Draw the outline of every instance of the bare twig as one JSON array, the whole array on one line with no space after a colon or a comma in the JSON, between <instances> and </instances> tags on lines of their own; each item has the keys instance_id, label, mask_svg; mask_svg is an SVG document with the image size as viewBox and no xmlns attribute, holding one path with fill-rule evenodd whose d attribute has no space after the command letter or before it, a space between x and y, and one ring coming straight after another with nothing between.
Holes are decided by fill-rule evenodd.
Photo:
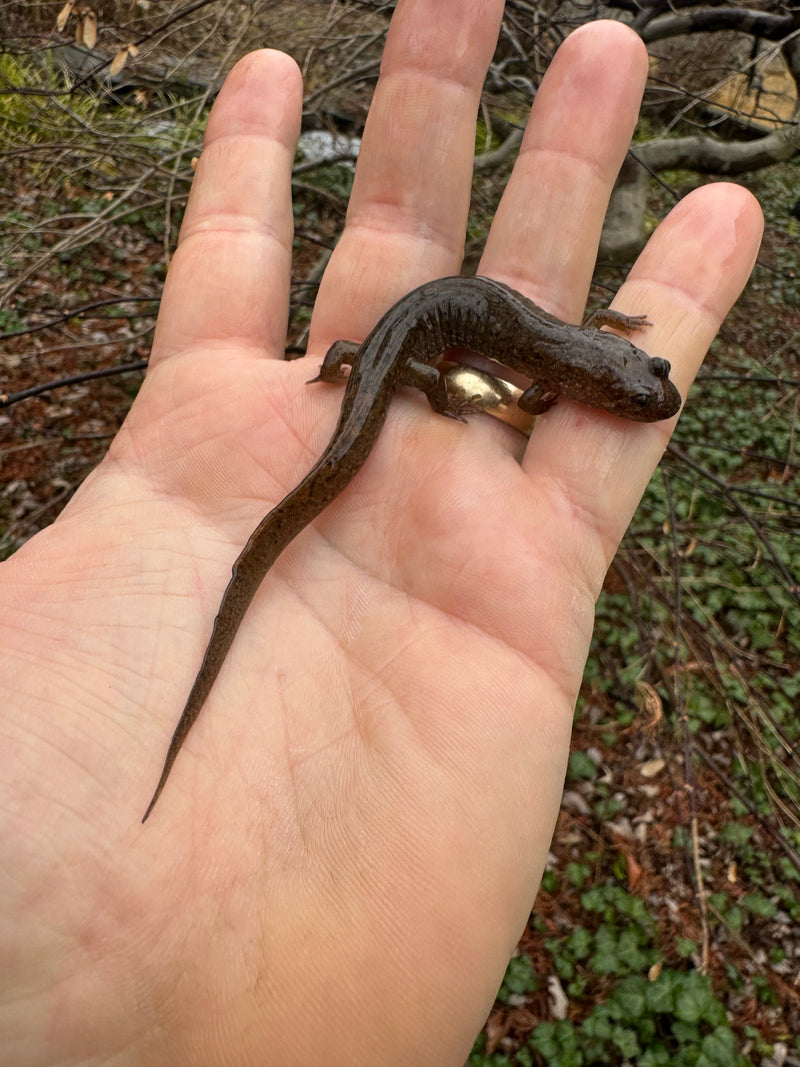
<instances>
[{"instance_id":1,"label":"bare twig","mask_svg":"<svg viewBox=\"0 0 800 1067\"><path fill-rule=\"evenodd\" d=\"M142 296L123 296L94 301L71 309L66 309L43 322L16 330L0 333L0 341L31 334L59 326L101 308L111 306L117 306L124 303L156 303L156 310L160 302L160 295L144 295ZM112 321L116 321L123 316L114 316ZM129 318L134 316L124 316Z\"/></svg>"},{"instance_id":2,"label":"bare twig","mask_svg":"<svg viewBox=\"0 0 800 1067\"><path fill-rule=\"evenodd\" d=\"M148 364L148 360L140 360L132 363L94 370L42 383L16 393L6 394L0 394L0 409L9 407L17 402L44 394L57 388L78 384L83 382L127 373L140 372L146 369Z\"/></svg>"}]
</instances>

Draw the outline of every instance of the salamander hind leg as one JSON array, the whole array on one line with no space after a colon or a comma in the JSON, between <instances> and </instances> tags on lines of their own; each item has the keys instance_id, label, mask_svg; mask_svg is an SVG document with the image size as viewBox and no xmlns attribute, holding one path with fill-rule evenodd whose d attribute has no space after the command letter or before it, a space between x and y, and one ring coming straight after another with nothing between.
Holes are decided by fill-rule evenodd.
<instances>
[{"instance_id":1,"label":"salamander hind leg","mask_svg":"<svg viewBox=\"0 0 800 1067\"><path fill-rule=\"evenodd\" d=\"M344 340L338 340L331 345L325 355L318 374L315 378L310 379L307 384L321 381L334 384L340 384L346 380L347 376L344 370L344 366L352 366L353 361L361 346L355 342Z\"/></svg>"},{"instance_id":2,"label":"salamander hind leg","mask_svg":"<svg viewBox=\"0 0 800 1067\"><path fill-rule=\"evenodd\" d=\"M517 404L520 409L530 415L539 415L548 410L558 399L558 393L544 388L534 383L526 389L517 400Z\"/></svg>"},{"instance_id":3,"label":"salamander hind leg","mask_svg":"<svg viewBox=\"0 0 800 1067\"><path fill-rule=\"evenodd\" d=\"M403 383L419 389L425 394L432 409L438 413L465 422L464 414L473 410L468 403L459 398L452 397L448 392L444 375L438 368L416 359L411 358L406 361L402 377Z\"/></svg>"}]
</instances>

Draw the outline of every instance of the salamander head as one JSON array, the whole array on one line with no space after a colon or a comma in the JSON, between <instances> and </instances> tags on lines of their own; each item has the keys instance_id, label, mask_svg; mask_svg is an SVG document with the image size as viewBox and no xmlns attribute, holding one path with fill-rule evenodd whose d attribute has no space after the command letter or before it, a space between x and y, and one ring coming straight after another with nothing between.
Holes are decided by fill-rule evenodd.
<instances>
[{"instance_id":1,"label":"salamander head","mask_svg":"<svg viewBox=\"0 0 800 1067\"><path fill-rule=\"evenodd\" d=\"M561 395L571 400L597 407L616 415L636 421L653 422L672 417L678 412L681 404L680 394L669 377L671 367L668 361L658 357L651 357L623 337L603 331L592 331L593 335L572 364L561 368L561 382L552 386Z\"/></svg>"}]
</instances>

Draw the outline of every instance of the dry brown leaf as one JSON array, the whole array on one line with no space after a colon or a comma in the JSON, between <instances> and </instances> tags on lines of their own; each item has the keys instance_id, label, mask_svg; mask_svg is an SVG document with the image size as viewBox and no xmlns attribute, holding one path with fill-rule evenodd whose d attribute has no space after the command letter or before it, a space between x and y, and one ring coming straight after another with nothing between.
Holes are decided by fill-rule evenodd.
<instances>
[{"instance_id":1,"label":"dry brown leaf","mask_svg":"<svg viewBox=\"0 0 800 1067\"><path fill-rule=\"evenodd\" d=\"M627 873L628 889L633 890L641 879L642 873L642 867L631 853L627 851L623 853L625 857L627 868Z\"/></svg>"},{"instance_id":2,"label":"dry brown leaf","mask_svg":"<svg viewBox=\"0 0 800 1067\"><path fill-rule=\"evenodd\" d=\"M138 55L139 50L137 46L131 42L129 42L118 49L110 65L109 74L112 77L119 73L123 68L129 57L134 57Z\"/></svg>"},{"instance_id":3,"label":"dry brown leaf","mask_svg":"<svg viewBox=\"0 0 800 1067\"><path fill-rule=\"evenodd\" d=\"M129 46L126 45L119 48L111 62L109 69L109 74L112 78L123 69L128 58L129 52Z\"/></svg>"},{"instance_id":4,"label":"dry brown leaf","mask_svg":"<svg viewBox=\"0 0 800 1067\"><path fill-rule=\"evenodd\" d=\"M487 1041L487 1055L491 1056L497 1049L508 1031L508 1024L499 1013L493 1013L487 1021L485 1026L485 1030Z\"/></svg>"},{"instance_id":5,"label":"dry brown leaf","mask_svg":"<svg viewBox=\"0 0 800 1067\"><path fill-rule=\"evenodd\" d=\"M663 717L663 707L661 699L653 686L643 680L636 683L637 704L641 707L648 713L649 719L646 727L652 731L660 722Z\"/></svg>"},{"instance_id":6,"label":"dry brown leaf","mask_svg":"<svg viewBox=\"0 0 800 1067\"><path fill-rule=\"evenodd\" d=\"M58 32L62 32L75 5L76 0L67 0L67 2L58 14L56 22L56 28Z\"/></svg>"},{"instance_id":7,"label":"dry brown leaf","mask_svg":"<svg viewBox=\"0 0 800 1067\"><path fill-rule=\"evenodd\" d=\"M83 36L83 40L86 47L93 50L97 41L97 17L94 11L88 9L85 13L82 20Z\"/></svg>"},{"instance_id":8,"label":"dry brown leaf","mask_svg":"<svg viewBox=\"0 0 800 1067\"><path fill-rule=\"evenodd\" d=\"M655 758L642 764L639 769L641 775L646 778L652 778L659 774L665 767L665 760L659 758Z\"/></svg>"},{"instance_id":9,"label":"dry brown leaf","mask_svg":"<svg viewBox=\"0 0 800 1067\"><path fill-rule=\"evenodd\" d=\"M651 981L655 981L658 977L661 972L663 964L663 961L658 961L652 965L648 972L648 979Z\"/></svg>"}]
</instances>

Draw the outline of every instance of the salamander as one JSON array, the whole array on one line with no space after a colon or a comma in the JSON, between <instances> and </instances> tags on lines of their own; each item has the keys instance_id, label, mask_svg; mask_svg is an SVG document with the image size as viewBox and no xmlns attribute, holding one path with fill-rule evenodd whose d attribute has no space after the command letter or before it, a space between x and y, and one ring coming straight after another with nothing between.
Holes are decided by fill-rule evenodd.
<instances>
[{"instance_id":1,"label":"salamander","mask_svg":"<svg viewBox=\"0 0 800 1067\"><path fill-rule=\"evenodd\" d=\"M384 424L393 395L402 385L421 388L433 410L442 415L463 418L463 403L450 399L443 375L432 363L449 349L460 348L482 354L531 379L532 384L520 397L517 404L530 415L542 413L560 396L635 421L652 422L672 417L680 409L681 396L669 377L671 364L659 357L650 357L624 337L597 328L607 324L627 334L650 325L644 316L626 316L610 310L598 311L581 326L566 324L508 286L485 277L449 277L425 283L403 297L382 316L363 342L337 341L328 349L315 381L345 384L338 424L326 449L307 475L258 524L235 562L198 672L168 748L161 776L142 822L148 818L161 793L186 736L196 720L227 655L242 620L260 584L282 550L344 490L367 459Z\"/></svg>"}]
</instances>

